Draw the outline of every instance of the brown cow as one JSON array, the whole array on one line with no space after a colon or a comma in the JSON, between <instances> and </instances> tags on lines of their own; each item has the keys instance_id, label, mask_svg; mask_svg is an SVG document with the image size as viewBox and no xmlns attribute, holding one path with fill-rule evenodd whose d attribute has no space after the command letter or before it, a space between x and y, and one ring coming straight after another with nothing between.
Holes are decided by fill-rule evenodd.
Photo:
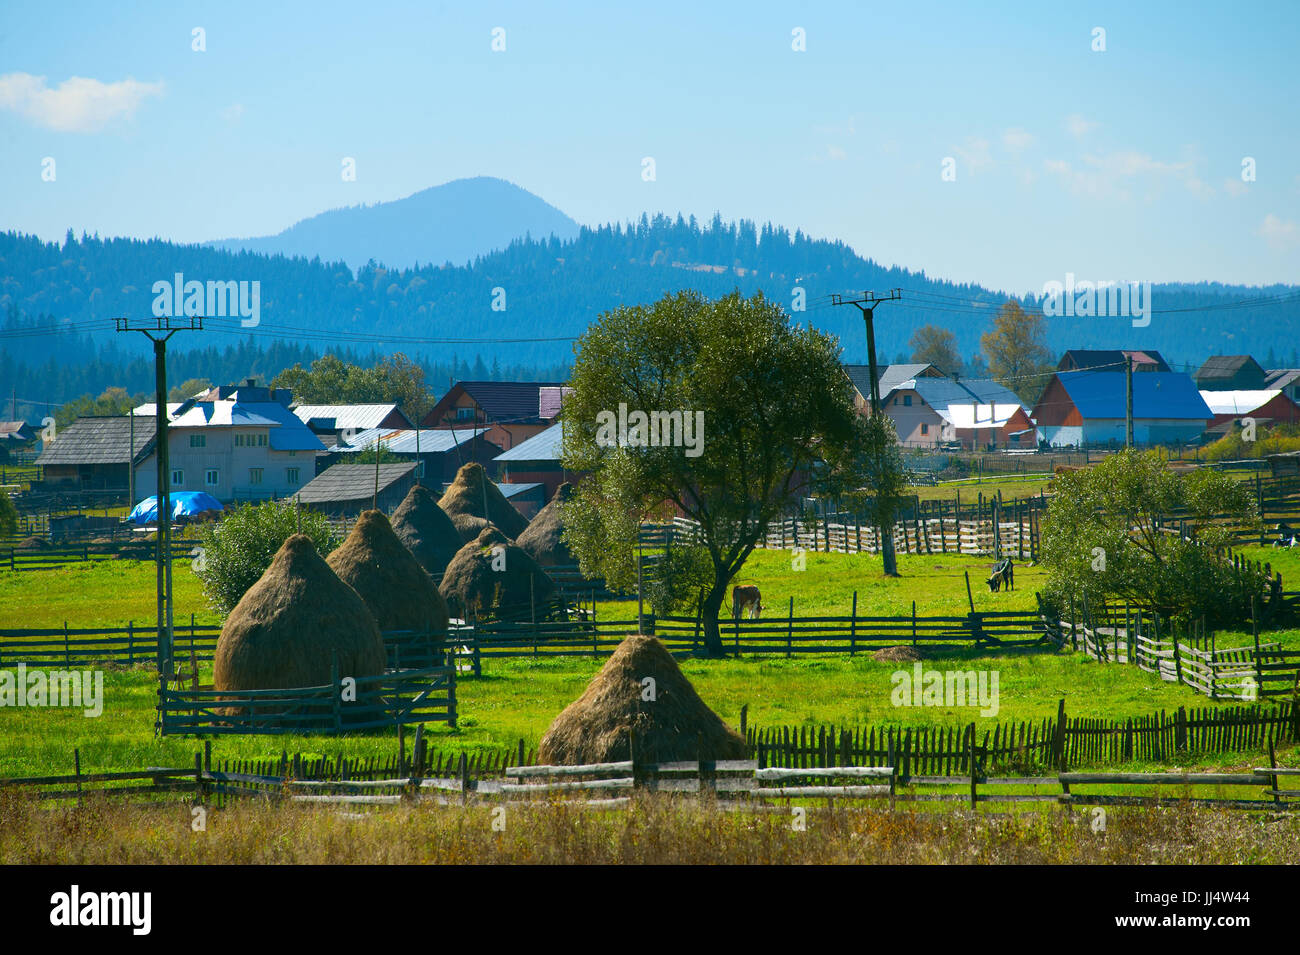
<instances>
[{"instance_id":1,"label":"brown cow","mask_svg":"<svg viewBox=\"0 0 1300 955\"><path fill-rule=\"evenodd\" d=\"M760 592L758 586L748 585L738 585L733 588L733 619L739 619L742 613L748 610L750 619L758 618L762 609Z\"/></svg>"}]
</instances>

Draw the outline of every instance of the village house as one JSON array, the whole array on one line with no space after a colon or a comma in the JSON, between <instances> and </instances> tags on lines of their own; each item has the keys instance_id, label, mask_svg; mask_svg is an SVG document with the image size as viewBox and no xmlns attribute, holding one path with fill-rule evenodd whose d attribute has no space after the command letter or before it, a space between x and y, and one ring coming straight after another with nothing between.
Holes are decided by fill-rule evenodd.
<instances>
[{"instance_id":1,"label":"village house","mask_svg":"<svg viewBox=\"0 0 1300 955\"><path fill-rule=\"evenodd\" d=\"M570 390L561 382L538 382L462 381L454 385L437 403L422 420L421 427L434 429L484 426L488 428L487 439L504 450L509 450L555 423L564 397Z\"/></svg>"},{"instance_id":2,"label":"village house","mask_svg":"<svg viewBox=\"0 0 1300 955\"><path fill-rule=\"evenodd\" d=\"M316 458L326 447L290 409L291 393L288 389L271 389L247 383L235 386L219 386L172 409L168 429L168 459L171 489L203 491L224 502L285 497L297 492L316 475ZM152 447L147 457L136 465L136 501L156 494L156 464ZM140 415L136 427L147 421L152 430L152 418Z\"/></svg>"},{"instance_id":3,"label":"village house","mask_svg":"<svg viewBox=\"0 0 1300 955\"><path fill-rule=\"evenodd\" d=\"M416 462L370 464L335 464L327 468L296 492L295 499L301 503L332 517L357 517L362 511L375 507L389 513L400 504L417 481Z\"/></svg>"},{"instance_id":4,"label":"village house","mask_svg":"<svg viewBox=\"0 0 1300 955\"><path fill-rule=\"evenodd\" d=\"M84 416L57 431L53 440L47 442L36 462L43 470L42 490L70 491L75 490L120 491L124 496L129 487L131 462L139 468L153 454L155 423L153 418L123 416Z\"/></svg>"},{"instance_id":5,"label":"village house","mask_svg":"<svg viewBox=\"0 0 1300 955\"><path fill-rule=\"evenodd\" d=\"M347 441L348 437L377 428L392 430L413 428L414 424L405 414L396 403L363 403L359 404L296 404L292 409L295 415L328 447Z\"/></svg>"},{"instance_id":6,"label":"village house","mask_svg":"<svg viewBox=\"0 0 1300 955\"><path fill-rule=\"evenodd\" d=\"M1217 355L1209 357L1195 374L1196 386L1203 391L1239 391L1264 390L1268 385L1268 376L1264 369L1249 355Z\"/></svg>"},{"instance_id":7,"label":"village house","mask_svg":"<svg viewBox=\"0 0 1300 955\"><path fill-rule=\"evenodd\" d=\"M565 471L562 464L563 423L558 423L495 457L499 476L504 482L539 483L545 487L545 497L548 502L562 483L576 483L584 476L584 472Z\"/></svg>"},{"instance_id":8,"label":"village house","mask_svg":"<svg viewBox=\"0 0 1300 955\"><path fill-rule=\"evenodd\" d=\"M1199 392L1214 416L1207 431L1217 435L1228 432L1244 419L1250 419L1258 426L1282 423L1294 424L1300 421L1300 405L1280 390L1217 391L1204 389Z\"/></svg>"},{"instance_id":9,"label":"village house","mask_svg":"<svg viewBox=\"0 0 1300 955\"><path fill-rule=\"evenodd\" d=\"M1066 351L1057 365L1057 371L1073 371L1094 370L1124 372L1125 361L1131 362L1134 373L1157 372L1171 372L1172 369L1157 351L1119 350L1098 350L1072 349Z\"/></svg>"},{"instance_id":10,"label":"village house","mask_svg":"<svg viewBox=\"0 0 1300 955\"><path fill-rule=\"evenodd\" d=\"M359 453L380 446L385 454L391 454L402 460L418 462L417 476L431 485L450 482L463 464L474 462L487 466L500 451L498 446L486 440L487 428L443 429L389 429L380 427L367 430L354 435L350 441L337 443L329 448L328 457L321 459L322 469L338 462L345 462Z\"/></svg>"},{"instance_id":11,"label":"village house","mask_svg":"<svg viewBox=\"0 0 1300 955\"><path fill-rule=\"evenodd\" d=\"M1007 388L989 380L964 380L949 378L933 364L912 363L889 365L879 370L879 391L882 409L894 422L900 444L906 447L934 448L953 444L972 449L1003 448L1035 448L1037 440L1034 425L1019 398ZM864 413L869 406L870 384L869 367L864 365L845 365L845 372L853 386L855 406Z\"/></svg>"},{"instance_id":12,"label":"village house","mask_svg":"<svg viewBox=\"0 0 1300 955\"><path fill-rule=\"evenodd\" d=\"M1048 383L1034 408L1032 417L1044 441L1054 447L1072 447L1125 444L1126 433L1126 374L1119 371L1081 371L1057 372ZM1197 442L1214 416L1190 376L1184 373L1152 371L1132 376L1133 394L1134 442L1141 445Z\"/></svg>"}]
</instances>

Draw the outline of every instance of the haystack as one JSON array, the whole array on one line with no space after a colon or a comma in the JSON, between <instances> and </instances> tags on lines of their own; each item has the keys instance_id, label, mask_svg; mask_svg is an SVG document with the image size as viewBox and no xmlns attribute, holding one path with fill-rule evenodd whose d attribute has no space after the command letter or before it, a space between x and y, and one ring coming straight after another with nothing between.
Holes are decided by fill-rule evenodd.
<instances>
[{"instance_id":1,"label":"haystack","mask_svg":"<svg viewBox=\"0 0 1300 955\"><path fill-rule=\"evenodd\" d=\"M537 751L541 763L571 765L629 760L629 730L635 730L637 759L652 762L704 759L746 759L747 744L703 702L664 645L657 638L635 635L627 637L589 684L582 696L563 710L544 735ZM654 700L646 700L646 677L653 678Z\"/></svg>"},{"instance_id":2,"label":"haystack","mask_svg":"<svg viewBox=\"0 0 1300 955\"><path fill-rule=\"evenodd\" d=\"M542 566L572 565L578 562L562 538L564 528L560 507L572 497L572 485L566 482L560 486L552 500L535 516L526 529L516 540L517 545L528 553Z\"/></svg>"},{"instance_id":3,"label":"haystack","mask_svg":"<svg viewBox=\"0 0 1300 955\"><path fill-rule=\"evenodd\" d=\"M391 526L398 539L430 575L440 575L465 541L450 518L438 505L435 495L422 485L415 485L393 514Z\"/></svg>"},{"instance_id":4,"label":"haystack","mask_svg":"<svg viewBox=\"0 0 1300 955\"><path fill-rule=\"evenodd\" d=\"M468 514L459 513L450 516L453 525L460 537L462 545L474 541L482 531L489 528L494 528L493 524L483 518Z\"/></svg>"},{"instance_id":5,"label":"haystack","mask_svg":"<svg viewBox=\"0 0 1300 955\"><path fill-rule=\"evenodd\" d=\"M342 581L354 589L365 602L381 631L416 631L433 635L436 641L428 649L433 652L441 649L442 638L447 632L448 612L446 604L430 576L396 536L387 518L381 511L369 510L362 513L344 543L330 554L326 562Z\"/></svg>"},{"instance_id":6,"label":"haystack","mask_svg":"<svg viewBox=\"0 0 1300 955\"><path fill-rule=\"evenodd\" d=\"M276 689L327 685L330 681L332 662L337 659L340 677L380 675L385 667L385 651L379 629L361 597L334 574L306 535L294 534L281 547L267 570L232 610L223 627L214 656L214 688L218 690Z\"/></svg>"},{"instance_id":7,"label":"haystack","mask_svg":"<svg viewBox=\"0 0 1300 955\"><path fill-rule=\"evenodd\" d=\"M873 660L887 662L914 662L926 659L926 654L921 650L915 647L904 645L899 645L880 649L872 652L871 656Z\"/></svg>"},{"instance_id":8,"label":"haystack","mask_svg":"<svg viewBox=\"0 0 1300 955\"><path fill-rule=\"evenodd\" d=\"M496 485L488 479L487 473L481 464L471 462L461 467L452 483L443 495L439 503L446 513L454 519L459 513L483 518L501 530L507 537L514 539L527 528L527 520L504 496Z\"/></svg>"},{"instance_id":9,"label":"haystack","mask_svg":"<svg viewBox=\"0 0 1300 955\"><path fill-rule=\"evenodd\" d=\"M542 608L556 593L557 588L547 573L523 550L510 542L499 529L488 527L474 540L461 548L446 569L439 589L452 613L461 617L497 615L526 616L532 607ZM499 546L505 550L494 555L494 549Z\"/></svg>"}]
</instances>

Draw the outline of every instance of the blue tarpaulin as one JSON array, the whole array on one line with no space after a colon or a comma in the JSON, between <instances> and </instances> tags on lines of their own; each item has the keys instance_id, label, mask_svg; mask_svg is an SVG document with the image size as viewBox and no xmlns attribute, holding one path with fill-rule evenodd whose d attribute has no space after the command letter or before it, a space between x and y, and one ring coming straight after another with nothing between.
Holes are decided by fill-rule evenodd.
<instances>
[{"instance_id":1,"label":"blue tarpaulin","mask_svg":"<svg viewBox=\"0 0 1300 955\"><path fill-rule=\"evenodd\" d=\"M173 520L195 516L210 511L222 511L223 507L219 501L205 492L195 491L180 491L170 494ZM151 524L157 522L157 496L151 496L143 500L133 508L128 517L129 522L137 524Z\"/></svg>"}]
</instances>

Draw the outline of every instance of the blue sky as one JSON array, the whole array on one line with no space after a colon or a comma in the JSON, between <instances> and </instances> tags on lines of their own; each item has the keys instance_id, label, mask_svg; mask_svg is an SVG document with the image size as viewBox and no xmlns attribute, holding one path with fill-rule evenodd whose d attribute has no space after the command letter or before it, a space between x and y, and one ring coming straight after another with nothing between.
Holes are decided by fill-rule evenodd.
<instances>
[{"instance_id":1,"label":"blue sky","mask_svg":"<svg viewBox=\"0 0 1300 955\"><path fill-rule=\"evenodd\" d=\"M587 225L638 217L643 210L768 220L847 242L862 255L947 278L1025 293L1072 272L1085 279L1263 283L1300 280L1300 70L1296 62L1300 4L1129 3L1101 4L656 3L642 4L252 3L5 4L0 13L0 227L60 239L66 230L189 241L273 233L329 207L394 199L461 176L492 175L513 180ZM356 182L340 178L342 157L356 158ZM1241 181L1243 158L1255 159L1256 181ZM642 158L655 158L656 181L642 179ZM206 52L191 49L194 27L205 30ZM495 27L505 29L505 52L490 49ZM956 181L941 178L945 156L955 160ZM805 30L806 51L792 50L794 28ZM55 181L41 180L45 157L54 158ZM1096 27L1105 29L1105 52L1092 51Z\"/></svg>"}]
</instances>

